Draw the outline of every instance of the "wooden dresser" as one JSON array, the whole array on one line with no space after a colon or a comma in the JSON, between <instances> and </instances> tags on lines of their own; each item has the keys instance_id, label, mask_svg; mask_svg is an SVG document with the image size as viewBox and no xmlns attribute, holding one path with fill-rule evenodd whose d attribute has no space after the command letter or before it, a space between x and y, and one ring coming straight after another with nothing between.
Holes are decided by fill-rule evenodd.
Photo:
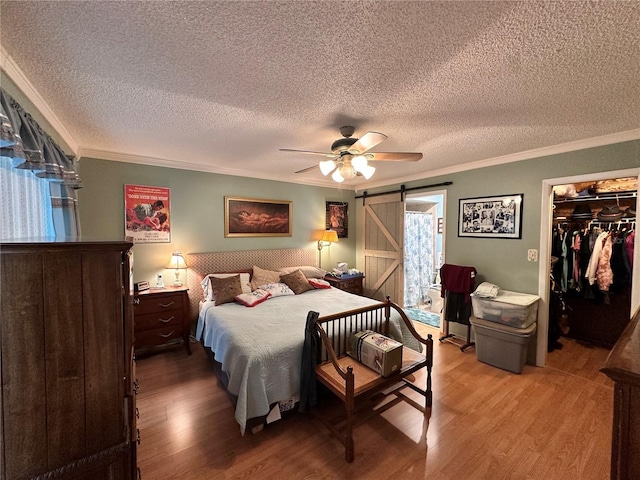
<instances>
[{"instance_id":1,"label":"wooden dresser","mask_svg":"<svg viewBox=\"0 0 640 480\"><path fill-rule=\"evenodd\" d=\"M0 247L1 274L0 279L0 343L2 387L0 391L0 478L7 480L33 478L90 479L99 480L136 478L136 412L134 387L133 320L130 261L131 242L66 241L1 242Z\"/></svg>"},{"instance_id":2,"label":"wooden dresser","mask_svg":"<svg viewBox=\"0 0 640 480\"><path fill-rule=\"evenodd\" d=\"M161 289L152 289L136 293L134 298L135 338L134 342L136 352L141 353L150 347L166 344L172 340L182 338L188 353L191 354L189 338L190 330L189 310L190 306L186 287L169 287Z\"/></svg>"},{"instance_id":3,"label":"wooden dresser","mask_svg":"<svg viewBox=\"0 0 640 480\"><path fill-rule=\"evenodd\" d=\"M611 467L611 480L635 480L640 479L640 309L638 309L633 318L626 328L610 353L601 371L614 381L614 404L612 438Z\"/></svg>"}]
</instances>

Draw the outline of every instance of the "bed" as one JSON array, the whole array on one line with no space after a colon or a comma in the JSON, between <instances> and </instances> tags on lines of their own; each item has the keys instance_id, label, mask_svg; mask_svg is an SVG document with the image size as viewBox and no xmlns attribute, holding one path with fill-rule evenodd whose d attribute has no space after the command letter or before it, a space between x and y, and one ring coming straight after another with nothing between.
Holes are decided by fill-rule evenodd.
<instances>
[{"instance_id":1,"label":"bed","mask_svg":"<svg viewBox=\"0 0 640 480\"><path fill-rule=\"evenodd\" d=\"M300 389L300 372L307 314L312 310L327 315L375 304L378 300L351 294L335 288L315 288L300 294L273 296L253 307L234 302L218 305L201 297L198 301L198 317L195 335L209 353L219 370L219 375L230 396L235 402L235 416L243 435L247 429L263 423L265 416L276 409L275 416L279 417L279 412L291 409L299 399ZM292 257L285 251L270 251L251 251L261 253L235 252L242 258L237 261L230 260L236 255L226 252L227 261L213 260L216 254L189 255L189 264L192 269L196 266L191 283L190 298L197 297L196 292L202 292L200 282L211 273L251 271L246 262L276 270L283 267L295 267L291 262L301 262L301 266L308 264L310 259L304 255ZM419 351L420 345L408 332L405 325L397 318L392 322L391 336Z\"/></svg>"}]
</instances>

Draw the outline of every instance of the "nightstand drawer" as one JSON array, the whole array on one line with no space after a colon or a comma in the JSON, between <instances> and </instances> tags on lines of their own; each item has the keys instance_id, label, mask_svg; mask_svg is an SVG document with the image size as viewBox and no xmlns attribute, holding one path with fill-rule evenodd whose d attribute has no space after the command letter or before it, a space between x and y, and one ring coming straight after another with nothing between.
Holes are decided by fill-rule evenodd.
<instances>
[{"instance_id":1,"label":"nightstand drawer","mask_svg":"<svg viewBox=\"0 0 640 480\"><path fill-rule=\"evenodd\" d=\"M164 344L174 339L181 338L183 334L182 329L180 325L166 327L149 330L135 332L135 348L138 349L145 346L152 346Z\"/></svg>"},{"instance_id":2,"label":"nightstand drawer","mask_svg":"<svg viewBox=\"0 0 640 480\"><path fill-rule=\"evenodd\" d=\"M176 311L181 312L183 309L183 296L181 292L177 294L158 294L151 296L139 297L139 303L135 307L135 316L151 313L155 313L169 311Z\"/></svg>"},{"instance_id":3,"label":"nightstand drawer","mask_svg":"<svg viewBox=\"0 0 640 480\"><path fill-rule=\"evenodd\" d=\"M340 288L346 291L348 291L356 293L361 293L362 279L363 278L356 278L354 279L346 280L341 283Z\"/></svg>"},{"instance_id":4,"label":"nightstand drawer","mask_svg":"<svg viewBox=\"0 0 640 480\"><path fill-rule=\"evenodd\" d=\"M348 278L335 277L330 275L328 275L323 278L333 287L355 294L359 295L363 295L363 284L364 276L362 275L355 276Z\"/></svg>"},{"instance_id":5,"label":"nightstand drawer","mask_svg":"<svg viewBox=\"0 0 640 480\"><path fill-rule=\"evenodd\" d=\"M183 313L182 309L177 310L173 309L167 311L138 315L136 310L135 321L135 329L136 331L146 330L165 327L173 325L183 325Z\"/></svg>"},{"instance_id":6,"label":"nightstand drawer","mask_svg":"<svg viewBox=\"0 0 640 480\"><path fill-rule=\"evenodd\" d=\"M189 338L190 330L189 300L186 288L167 287L166 289L149 290L137 293L134 298L134 342L136 354L141 354L145 351L152 350L150 347L160 346L181 337L188 353L191 354Z\"/></svg>"}]
</instances>

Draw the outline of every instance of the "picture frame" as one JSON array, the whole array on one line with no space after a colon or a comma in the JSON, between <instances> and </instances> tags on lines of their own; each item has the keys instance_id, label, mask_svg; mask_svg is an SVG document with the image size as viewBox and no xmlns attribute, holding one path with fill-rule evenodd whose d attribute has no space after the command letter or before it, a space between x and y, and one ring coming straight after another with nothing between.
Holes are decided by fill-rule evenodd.
<instances>
[{"instance_id":1,"label":"picture frame","mask_svg":"<svg viewBox=\"0 0 640 480\"><path fill-rule=\"evenodd\" d=\"M522 238L522 228L523 194L517 194L459 199L458 237L464 237L489 238L518 239Z\"/></svg>"},{"instance_id":2,"label":"picture frame","mask_svg":"<svg viewBox=\"0 0 640 480\"><path fill-rule=\"evenodd\" d=\"M170 188L162 187L139 185L124 185L125 207L125 238L135 244L140 243L171 243Z\"/></svg>"},{"instance_id":3,"label":"picture frame","mask_svg":"<svg viewBox=\"0 0 640 480\"><path fill-rule=\"evenodd\" d=\"M224 196L225 206L225 237L292 237L292 201L259 199L240 197Z\"/></svg>"},{"instance_id":4,"label":"picture frame","mask_svg":"<svg viewBox=\"0 0 640 480\"><path fill-rule=\"evenodd\" d=\"M348 203L344 202L334 202L328 201L326 204L326 218L325 229L336 231L338 238L348 238Z\"/></svg>"}]
</instances>

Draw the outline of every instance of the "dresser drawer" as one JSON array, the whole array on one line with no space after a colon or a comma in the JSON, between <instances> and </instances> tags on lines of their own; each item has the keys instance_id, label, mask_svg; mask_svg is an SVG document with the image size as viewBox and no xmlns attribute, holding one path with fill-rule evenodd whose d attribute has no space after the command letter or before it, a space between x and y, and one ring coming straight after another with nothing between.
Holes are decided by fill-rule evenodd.
<instances>
[{"instance_id":1,"label":"dresser drawer","mask_svg":"<svg viewBox=\"0 0 640 480\"><path fill-rule=\"evenodd\" d=\"M181 326L183 323L183 310L171 310L155 313L151 313L138 315L136 311L135 320L135 332L175 325Z\"/></svg>"},{"instance_id":2,"label":"dresser drawer","mask_svg":"<svg viewBox=\"0 0 640 480\"><path fill-rule=\"evenodd\" d=\"M174 339L181 338L183 333L182 329L180 325L176 326L174 325L165 327L142 331L136 331L135 336L135 348L138 349L145 346L152 346L164 344Z\"/></svg>"},{"instance_id":3,"label":"dresser drawer","mask_svg":"<svg viewBox=\"0 0 640 480\"><path fill-rule=\"evenodd\" d=\"M183 293L176 293L178 294L173 294L146 296L138 296L139 303L135 307L135 313L136 317L139 315L169 311L176 311L180 312L183 311Z\"/></svg>"}]
</instances>

